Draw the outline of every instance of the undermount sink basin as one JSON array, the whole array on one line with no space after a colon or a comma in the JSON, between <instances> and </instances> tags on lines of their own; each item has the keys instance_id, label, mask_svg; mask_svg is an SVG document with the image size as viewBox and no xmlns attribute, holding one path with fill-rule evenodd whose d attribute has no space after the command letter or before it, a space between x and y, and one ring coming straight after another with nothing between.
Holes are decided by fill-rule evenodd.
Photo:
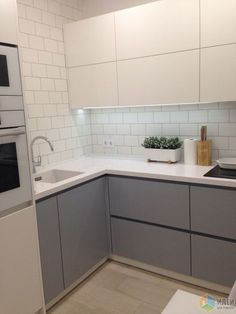
<instances>
[{"instance_id":1,"label":"undermount sink basin","mask_svg":"<svg viewBox=\"0 0 236 314\"><path fill-rule=\"evenodd\" d=\"M37 175L36 174L35 181L38 181L48 183L57 183L64 180L77 176L83 174L83 172L73 171L65 170L53 169Z\"/></svg>"}]
</instances>

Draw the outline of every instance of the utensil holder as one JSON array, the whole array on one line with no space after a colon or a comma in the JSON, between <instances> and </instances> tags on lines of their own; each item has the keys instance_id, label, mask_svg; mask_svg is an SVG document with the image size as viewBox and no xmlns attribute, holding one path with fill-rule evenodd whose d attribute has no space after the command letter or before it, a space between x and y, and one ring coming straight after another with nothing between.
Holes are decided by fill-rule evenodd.
<instances>
[{"instance_id":1,"label":"utensil holder","mask_svg":"<svg viewBox=\"0 0 236 314\"><path fill-rule=\"evenodd\" d=\"M212 140L207 140L205 141L198 141L197 144L197 161L198 165L205 166L210 166L212 163Z\"/></svg>"}]
</instances>

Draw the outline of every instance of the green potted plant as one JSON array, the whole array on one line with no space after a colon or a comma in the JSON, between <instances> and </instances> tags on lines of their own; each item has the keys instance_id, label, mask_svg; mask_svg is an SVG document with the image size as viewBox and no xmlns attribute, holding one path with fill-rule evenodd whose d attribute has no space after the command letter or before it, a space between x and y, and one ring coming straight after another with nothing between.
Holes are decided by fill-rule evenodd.
<instances>
[{"instance_id":1,"label":"green potted plant","mask_svg":"<svg viewBox=\"0 0 236 314\"><path fill-rule=\"evenodd\" d=\"M145 149L145 155L148 161L160 161L165 162L174 163L180 160L181 158L181 151L182 143L178 137L171 138L161 137L152 136L145 138L145 139L142 145Z\"/></svg>"}]
</instances>

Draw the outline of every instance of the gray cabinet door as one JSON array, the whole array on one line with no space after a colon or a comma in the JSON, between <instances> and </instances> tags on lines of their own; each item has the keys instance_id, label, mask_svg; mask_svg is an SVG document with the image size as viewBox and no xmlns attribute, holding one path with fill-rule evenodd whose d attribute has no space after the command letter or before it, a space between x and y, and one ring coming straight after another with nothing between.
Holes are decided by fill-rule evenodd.
<instances>
[{"instance_id":1,"label":"gray cabinet door","mask_svg":"<svg viewBox=\"0 0 236 314\"><path fill-rule=\"evenodd\" d=\"M182 232L159 227L125 220L123 219L111 218L112 232L112 236L113 254L123 257L139 261L144 263L174 271L189 275L190 275L190 234Z\"/></svg>"},{"instance_id":2,"label":"gray cabinet door","mask_svg":"<svg viewBox=\"0 0 236 314\"><path fill-rule=\"evenodd\" d=\"M43 281L45 300L46 304L50 302L54 298L61 292L64 290L62 263L61 248L60 244L59 223L58 217L57 202L56 197L51 197L51 198L41 201L36 204L37 212L37 218L39 238L40 251L42 270Z\"/></svg>"},{"instance_id":3,"label":"gray cabinet door","mask_svg":"<svg viewBox=\"0 0 236 314\"><path fill-rule=\"evenodd\" d=\"M189 229L189 186L185 184L180 184L133 178L110 176L109 179L109 187L110 211L112 215L135 219L143 221L177 227L185 229Z\"/></svg>"},{"instance_id":4,"label":"gray cabinet door","mask_svg":"<svg viewBox=\"0 0 236 314\"><path fill-rule=\"evenodd\" d=\"M68 287L94 266L101 260L108 255L108 244L107 235L106 214L105 191L105 178L99 178L99 179L89 182L78 187L63 193L58 196L58 202L61 236L63 263L65 286Z\"/></svg>"},{"instance_id":5,"label":"gray cabinet door","mask_svg":"<svg viewBox=\"0 0 236 314\"><path fill-rule=\"evenodd\" d=\"M193 231L195 231L217 236L229 238L236 239L236 190L229 189L206 187L202 186L191 186L190 192L191 200L191 226Z\"/></svg>"},{"instance_id":6,"label":"gray cabinet door","mask_svg":"<svg viewBox=\"0 0 236 314\"><path fill-rule=\"evenodd\" d=\"M195 235L192 235L192 276L209 281L224 285L231 288L236 278L236 243Z\"/></svg>"}]
</instances>

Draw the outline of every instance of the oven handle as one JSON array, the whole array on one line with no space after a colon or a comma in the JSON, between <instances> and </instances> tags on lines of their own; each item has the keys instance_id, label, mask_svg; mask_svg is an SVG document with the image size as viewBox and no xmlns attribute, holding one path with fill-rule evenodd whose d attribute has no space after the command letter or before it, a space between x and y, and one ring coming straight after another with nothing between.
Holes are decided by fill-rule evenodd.
<instances>
[{"instance_id":1,"label":"oven handle","mask_svg":"<svg viewBox=\"0 0 236 314\"><path fill-rule=\"evenodd\" d=\"M17 128L4 129L0 129L0 137L13 136L22 135L20 134L25 134L26 132L26 131L25 127L15 127Z\"/></svg>"}]
</instances>

